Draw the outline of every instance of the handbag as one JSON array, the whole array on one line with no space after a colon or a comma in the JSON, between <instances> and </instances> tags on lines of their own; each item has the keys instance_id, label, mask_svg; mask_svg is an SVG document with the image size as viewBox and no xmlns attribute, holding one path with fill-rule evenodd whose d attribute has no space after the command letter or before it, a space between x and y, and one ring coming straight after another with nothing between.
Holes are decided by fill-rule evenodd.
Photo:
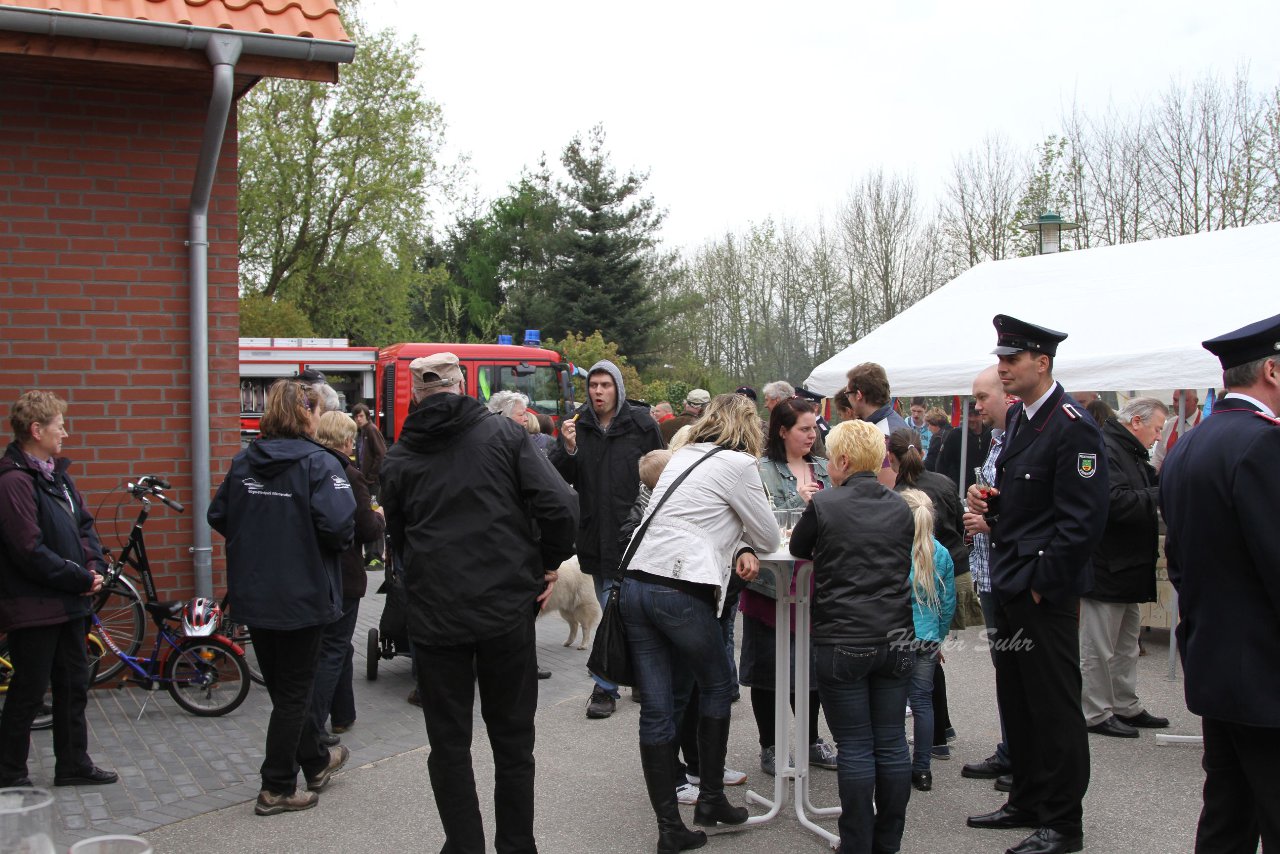
<instances>
[{"instance_id":1,"label":"handbag","mask_svg":"<svg viewBox=\"0 0 1280 854\"><path fill-rule=\"evenodd\" d=\"M615 685L634 686L634 674L627 643L625 629L619 605L619 587L613 587L609 594L593 642L587 665L590 673ZM716 446L683 472L666 491L662 498L643 522L631 540L619 567L621 574L625 572L652 519L684 479L700 464L725 448Z\"/></svg>"}]
</instances>

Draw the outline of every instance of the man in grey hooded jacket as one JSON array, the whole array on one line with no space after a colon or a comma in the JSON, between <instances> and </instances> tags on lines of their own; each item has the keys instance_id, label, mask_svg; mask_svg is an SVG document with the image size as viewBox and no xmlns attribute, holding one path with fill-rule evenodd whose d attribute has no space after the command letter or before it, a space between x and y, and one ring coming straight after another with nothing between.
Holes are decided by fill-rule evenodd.
<instances>
[{"instance_id":1,"label":"man in grey hooded jacket","mask_svg":"<svg viewBox=\"0 0 1280 854\"><path fill-rule=\"evenodd\" d=\"M571 417L562 421L560 441L548 454L553 465L578 492L581 512L577 539L578 559L583 571L592 576L603 608L609 591L620 584L619 564L622 557L618 535L639 490L638 460L647 452L665 447L656 421L626 402L624 382L618 367L604 359L591 367L587 380L588 399ZM587 707L588 718L608 718L616 708L617 686L595 676L596 684Z\"/></svg>"}]
</instances>

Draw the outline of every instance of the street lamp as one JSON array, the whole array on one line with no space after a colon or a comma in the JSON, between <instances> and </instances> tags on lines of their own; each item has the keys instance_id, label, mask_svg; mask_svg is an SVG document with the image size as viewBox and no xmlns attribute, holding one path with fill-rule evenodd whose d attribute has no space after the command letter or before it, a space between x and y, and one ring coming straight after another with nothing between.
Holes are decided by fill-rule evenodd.
<instances>
[{"instance_id":1,"label":"street lamp","mask_svg":"<svg viewBox=\"0 0 1280 854\"><path fill-rule=\"evenodd\" d=\"M1036 221L1021 226L1021 230L1038 234L1038 254L1053 254L1059 252L1061 243L1061 232L1078 229L1080 226L1076 223L1065 221L1058 213L1047 211L1040 215Z\"/></svg>"}]
</instances>

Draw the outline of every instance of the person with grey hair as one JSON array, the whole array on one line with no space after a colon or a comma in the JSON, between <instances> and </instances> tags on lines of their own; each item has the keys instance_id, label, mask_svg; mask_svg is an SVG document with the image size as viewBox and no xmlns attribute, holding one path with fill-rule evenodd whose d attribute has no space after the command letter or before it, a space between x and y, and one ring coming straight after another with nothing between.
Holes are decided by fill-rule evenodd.
<instances>
[{"instance_id":1,"label":"person with grey hair","mask_svg":"<svg viewBox=\"0 0 1280 854\"><path fill-rule=\"evenodd\" d=\"M766 384L762 390L765 406L770 412L781 401L789 399L795 395L795 388L789 383L783 380L778 380Z\"/></svg>"},{"instance_id":2,"label":"person with grey hair","mask_svg":"<svg viewBox=\"0 0 1280 854\"><path fill-rule=\"evenodd\" d=\"M1082 681L1082 708L1089 732L1112 737L1137 738L1140 728L1167 728L1169 720L1149 714L1136 694L1137 661L1139 656L1140 603L1157 600L1155 567L1158 545L1158 488L1156 471L1149 461L1149 450L1163 431L1169 408L1156 398L1134 398L1101 425L1108 461L1107 473L1110 498L1104 536L1093 553L1094 584L1080 599L1080 650Z\"/></svg>"},{"instance_id":3,"label":"person with grey hair","mask_svg":"<svg viewBox=\"0 0 1280 854\"><path fill-rule=\"evenodd\" d=\"M494 392L487 403L489 411L503 415L524 426L525 422L525 414L530 399L521 392L508 390Z\"/></svg>"}]
</instances>

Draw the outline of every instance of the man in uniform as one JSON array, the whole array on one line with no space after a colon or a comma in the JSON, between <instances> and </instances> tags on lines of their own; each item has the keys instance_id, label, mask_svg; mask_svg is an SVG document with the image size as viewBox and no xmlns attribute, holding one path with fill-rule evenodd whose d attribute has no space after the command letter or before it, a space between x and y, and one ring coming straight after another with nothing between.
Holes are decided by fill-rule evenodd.
<instances>
[{"instance_id":1,"label":"man in uniform","mask_svg":"<svg viewBox=\"0 0 1280 854\"><path fill-rule=\"evenodd\" d=\"M969 827L1037 829L1006 854L1059 854L1083 849L1082 802L1089 780L1088 740L1081 705L1078 615L1079 595L1092 584L1090 557L1102 537L1109 503L1106 453L1099 427L1051 376L1056 347L1067 335L999 314L993 320L998 336L998 372L1005 391L1022 399L1009 409L1006 436L997 464L994 488L973 485L968 494L971 508L986 515L990 529L990 572L995 608L997 694L1007 733L1014 778L1008 803L995 812L968 818Z\"/></svg>"},{"instance_id":2,"label":"man in uniform","mask_svg":"<svg viewBox=\"0 0 1280 854\"><path fill-rule=\"evenodd\" d=\"M1185 695L1189 710L1202 717L1205 779L1195 852L1255 852L1260 838L1264 851L1280 851L1280 789L1274 777L1280 762L1280 575L1274 531L1280 499L1280 319L1278 315L1203 343L1221 362L1226 393L1215 405L1212 416L1180 439L1166 457L1160 479L1160 506L1167 524L1166 552L1170 579L1178 591L1181 621L1176 634L1185 672Z\"/></svg>"}]
</instances>

